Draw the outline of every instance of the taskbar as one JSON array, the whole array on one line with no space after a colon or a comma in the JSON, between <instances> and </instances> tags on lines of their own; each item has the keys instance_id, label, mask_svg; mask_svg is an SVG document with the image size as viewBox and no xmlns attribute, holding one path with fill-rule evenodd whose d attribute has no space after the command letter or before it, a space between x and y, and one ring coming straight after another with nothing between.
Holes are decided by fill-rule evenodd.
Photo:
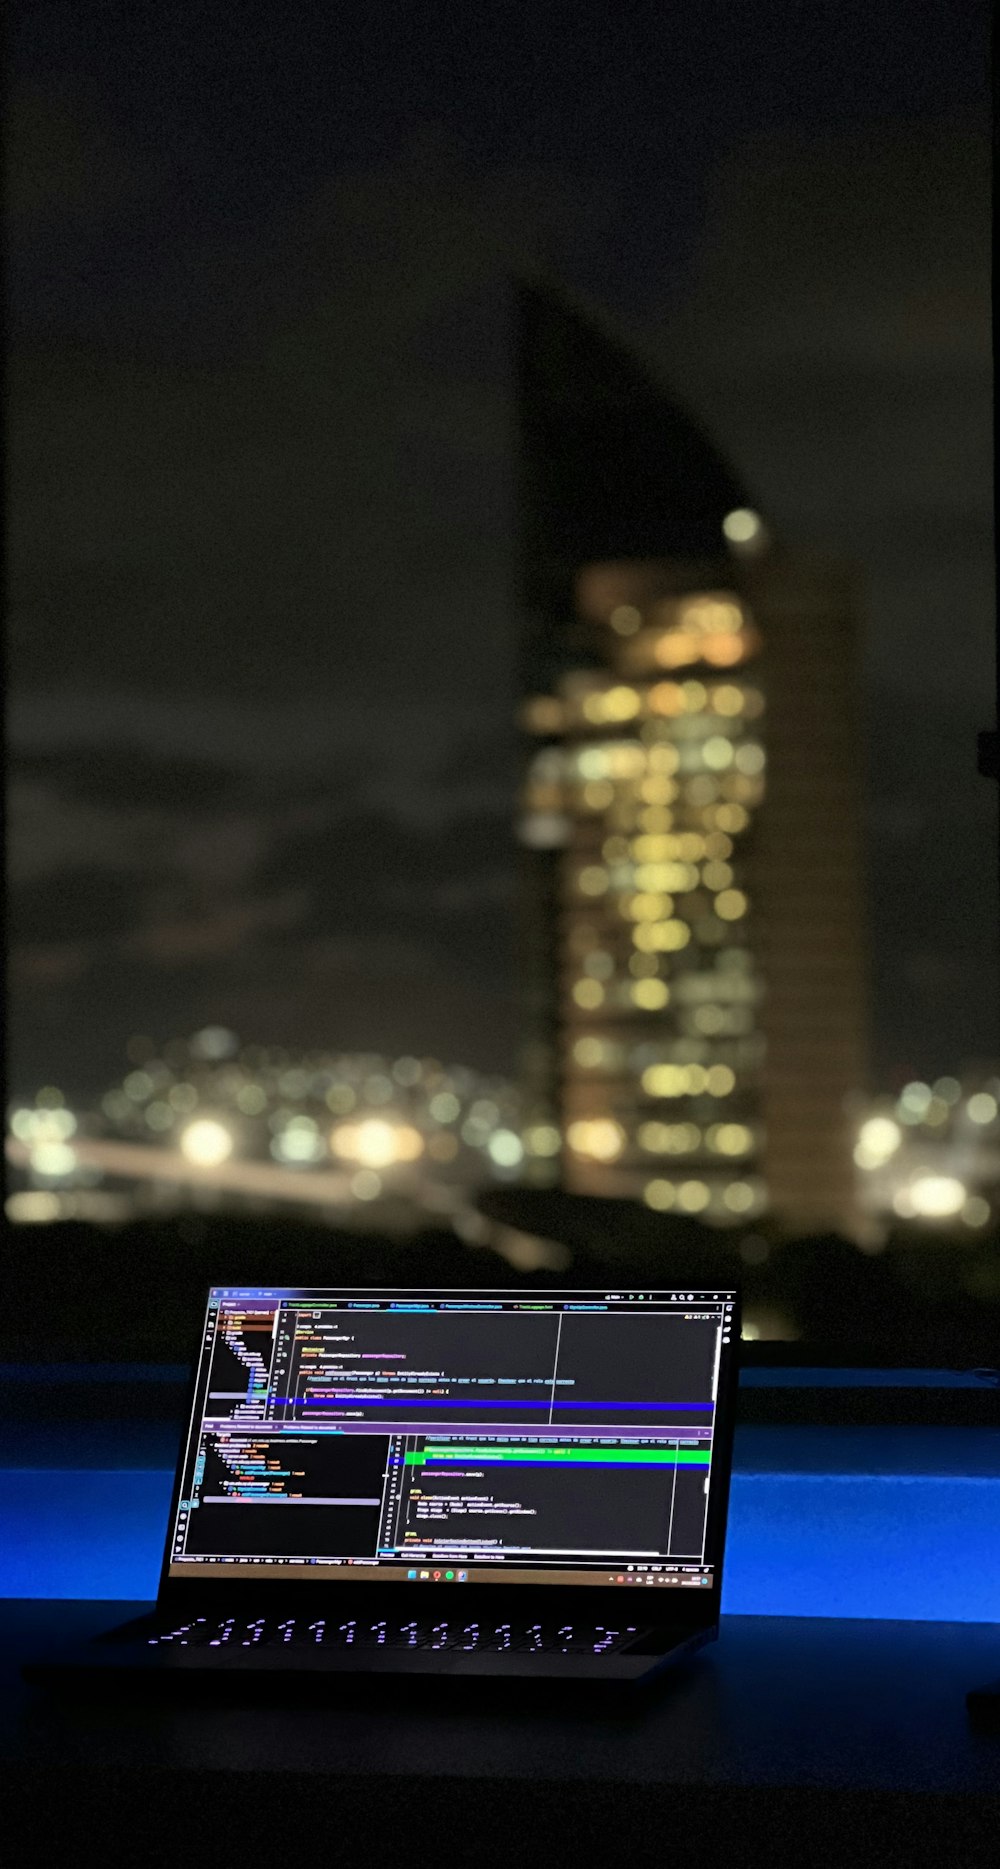
<instances>
[{"instance_id":1,"label":"taskbar","mask_svg":"<svg viewBox=\"0 0 1000 1869\"><path fill-rule=\"evenodd\" d=\"M375 1583L394 1582L510 1585L538 1584L640 1587L710 1587L712 1580L711 1566L678 1566L651 1564L608 1571L602 1567L526 1566L506 1564L459 1564L441 1561L415 1565L326 1561L321 1562L251 1557L239 1559L211 1556L172 1560L168 1573L169 1579L237 1578L259 1582L265 1577L283 1581Z\"/></svg>"}]
</instances>

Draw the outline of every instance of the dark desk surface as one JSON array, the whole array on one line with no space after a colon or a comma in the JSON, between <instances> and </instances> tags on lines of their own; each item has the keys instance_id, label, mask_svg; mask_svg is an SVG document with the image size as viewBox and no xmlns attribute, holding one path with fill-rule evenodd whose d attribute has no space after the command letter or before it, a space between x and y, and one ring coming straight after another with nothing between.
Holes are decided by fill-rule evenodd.
<instances>
[{"instance_id":1,"label":"dark desk surface","mask_svg":"<svg viewBox=\"0 0 1000 1869\"><path fill-rule=\"evenodd\" d=\"M456 1825L476 1863L523 1860L533 1841L540 1855L562 1839L557 1861L576 1861L586 1844L628 1845L629 1861L653 1860L667 1821L676 1840L701 1835L708 1819L744 1844L731 1861L756 1861L746 1837L767 1834L771 1863L785 1826L784 1860L877 1862L950 1860L965 1865L1000 1861L1000 1740L969 1729L964 1702L966 1689L1000 1673L1000 1625L726 1618L719 1641L638 1705L577 1689L553 1696L481 1682L445 1687L332 1682L330 1705L241 1705L62 1702L19 1682L19 1662L137 1612L142 1604L31 1602L0 1604L3 1704L0 1732L7 1808L28 1812L41 1861L46 1821L72 1805L74 1824L106 1821L130 1835L135 1860L168 1860L174 1810L233 1835L232 1811L252 1803L254 1835L270 1808L321 1818L334 1803L344 1851L382 1824L418 1826L405 1853L408 1866L420 1861L420 1838L447 1832L454 1861Z\"/></svg>"},{"instance_id":2,"label":"dark desk surface","mask_svg":"<svg viewBox=\"0 0 1000 1869\"><path fill-rule=\"evenodd\" d=\"M575 1688L541 1699L538 1691L475 1681L444 1686L330 1681L331 1704L316 1707L103 1704L80 1713L17 1678L20 1660L139 1612L147 1605L32 1601L0 1604L4 1705L0 1729L4 1754L26 1762L58 1755L63 1763L311 1773L438 1775L443 1769L466 1778L573 1779L606 1778L634 1782L820 1786L1000 1794L1000 1741L970 1730L964 1704L965 1690L1000 1672L1000 1625L734 1617L724 1619L719 1641L636 1706Z\"/></svg>"},{"instance_id":3,"label":"dark desk surface","mask_svg":"<svg viewBox=\"0 0 1000 1869\"><path fill-rule=\"evenodd\" d=\"M420 1777L442 1771L474 1778L581 1779L598 1776L640 1783L736 1785L822 1785L903 1791L1000 1792L1000 1740L970 1729L964 1708L965 1690L1000 1673L1000 1625L977 1622L867 1622L769 1617L724 1617L719 1642L671 1674L640 1705L627 1690L609 1704L605 1690L513 1688L493 1682L399 1683L331 1680L329 1705L271 1707L102 1703L87 1710L20 1682L21 1661L142 1612L151 1605L4 1601L0 1606L0 1667L4 1684L0 1737L3 1756L24 1763L58 1756L62 1762L265 1772L285 1770Z\"/></svg>"}]
</instances>

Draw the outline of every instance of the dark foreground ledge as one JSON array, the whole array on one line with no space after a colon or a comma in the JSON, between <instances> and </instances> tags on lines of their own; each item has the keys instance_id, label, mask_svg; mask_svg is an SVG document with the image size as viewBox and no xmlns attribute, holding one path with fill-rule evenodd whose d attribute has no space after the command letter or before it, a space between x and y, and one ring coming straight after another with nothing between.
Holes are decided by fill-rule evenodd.
<instances>
[{"instance_id":1,"label":"dark foreground ledge","mask_svg":"<svg viewBox=\"0 0 1000 1869\"><path fill-rule=\"evenodd\" d=\"M19 1683L19 1660L128 1614L136 1605L28 1602L0 1606L3 1653L1 1806L6 1833L22 1836L15 1863L67 1860L67 1843L101 1862L257 1864L275 1853L325 1863L483 1864L678 1863L686 1850L692 1864L959 1864L965 1869L995 1863L1000 1824L1000 1740L969 1728L965 1690L999 1671L1000 1626L738 1617L725 1619L720 1642L641 1701L579 1692L540 1695L467 1682L459 1697L453 1685L338 1683L336 1697L320 1703L57 1702Z\"/></svg>"}]
</instances>

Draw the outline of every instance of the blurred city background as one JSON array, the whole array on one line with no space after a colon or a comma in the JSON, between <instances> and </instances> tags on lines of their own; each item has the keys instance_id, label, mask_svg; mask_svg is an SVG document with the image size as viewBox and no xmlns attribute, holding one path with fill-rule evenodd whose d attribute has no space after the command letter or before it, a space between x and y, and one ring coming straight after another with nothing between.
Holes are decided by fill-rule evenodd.
<instances>
[{"instance_id":1,"label":"blurred city background","mask_svg":"<svg viewBox=\"0 0 1000 1869\"><path fill-rule=\"evenodd\" d=\"M818 18L761 9L750 42L701 9L525 9L480 23L376 3L348 20L309 0L276 24L259 0L190 17L81 0L15 8L7 137L9 278L9 847L6 1210L14 1296L58 1280L64 1338L184 1354L181 1294L219 1276L567 1283L616 1273L644 1285L740 1273L749 1338L833 1357L972 1364L994 1361L1000 1323L1000 1065L995 786L976 772L976 733L994 722L987 9L934 2L917 17L884 0Z\"/></svg>"}]
</instances>

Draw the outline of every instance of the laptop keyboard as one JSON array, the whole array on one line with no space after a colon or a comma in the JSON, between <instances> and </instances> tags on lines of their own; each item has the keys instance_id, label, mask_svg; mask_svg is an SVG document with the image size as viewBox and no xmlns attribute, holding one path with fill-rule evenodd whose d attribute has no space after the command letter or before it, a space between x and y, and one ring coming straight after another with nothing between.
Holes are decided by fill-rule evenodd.
<instances>
[{"instance_id":1,"label":"laptop keyboard","mask_svg":"<svg viewBox=\"0 0 1000 1869\"><path fill-rule=\"evenodd\" d=\"M327 1618L258 1618L250 1622L242 1618L199 1617L146 1638L150 1646L185 1646L212 1649L265 1647L347 1649L351 1647L489 1652L526 1652L604 1654L624 1650L646 1632L638 1626L609 1627L604 1625L495 1622L491 1619L477 1620L416 1618L404 1622Z\"/></svg>"}]
</instances>

